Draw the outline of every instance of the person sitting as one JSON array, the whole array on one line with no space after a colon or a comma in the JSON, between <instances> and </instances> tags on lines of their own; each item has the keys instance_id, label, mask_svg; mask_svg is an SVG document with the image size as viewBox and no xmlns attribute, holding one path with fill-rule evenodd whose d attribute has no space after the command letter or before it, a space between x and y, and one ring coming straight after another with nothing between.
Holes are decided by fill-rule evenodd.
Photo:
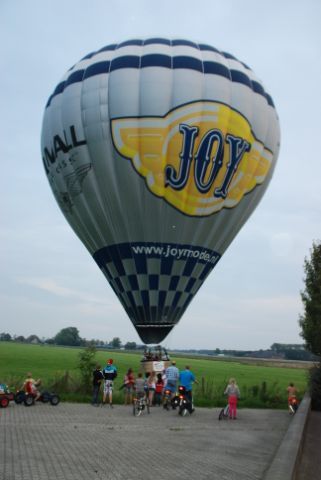
<instances>
[{"instance_id":1,"label":"person sitting","mask_svg":"<svg viewBox=\"0 0 321 480\"><path fill-rule=\"evenodd\" d=\"M291 382L287 388L288 398L288 403L289 413L291 414L297 410L298 406L297 396L298 390L295 386L294 383Z\"/></svg>"},{"instance_id":2,"label":"person sitting","mask_svg":"<svg viewBox=\"0 0 321 480\"><path fill-rule=\"evenodd\" d=\"M32 378L32 373L28 372L22 388L26 394L30 394L34 396L35 397L35 401L39 399L41 394L40 393L37 388L41 383L41 381L39 378L37 381Z\"/></svg>"},{"instance_id":3,"label":"person sitting","mask_svg":"<svg viewBox=\"0 0 321 480\"><path fill-rule=\"evenodd\" d=\"M143 375L140 371L135 381L134 387L137 399L138 398L140 398L145 397L146 393L146 382L144 378L143 379Z\"/></svg>"}]
</instances>

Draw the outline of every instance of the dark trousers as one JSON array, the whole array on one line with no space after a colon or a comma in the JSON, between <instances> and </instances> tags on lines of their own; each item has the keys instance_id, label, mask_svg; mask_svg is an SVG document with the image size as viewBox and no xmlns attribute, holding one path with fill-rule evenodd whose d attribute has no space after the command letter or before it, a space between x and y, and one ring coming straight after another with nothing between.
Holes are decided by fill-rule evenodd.
<instances>
[{"instance_id":1,"label":"dark trousers","mask_svg":"<svg viewBox=\"0 0 321 480\"><path fill-rule=\"evenodd\" d=\"M98 400L99 393L100 389L100 385L94 385L93 387L93 391L92 404L97 404L99 403Z\"/></svg>"},{"instance_id":2,"label":"dark trousers","mask_svg":"<svg viewBox=\"0 0 321 480\"><path fill-rule=\"evenodd\" d=\"M193 405L192 390L188 391L186 391L186 398L188 402L188 409L190 413L191 413L193 409Z\"/></svg>"}]
</instances>

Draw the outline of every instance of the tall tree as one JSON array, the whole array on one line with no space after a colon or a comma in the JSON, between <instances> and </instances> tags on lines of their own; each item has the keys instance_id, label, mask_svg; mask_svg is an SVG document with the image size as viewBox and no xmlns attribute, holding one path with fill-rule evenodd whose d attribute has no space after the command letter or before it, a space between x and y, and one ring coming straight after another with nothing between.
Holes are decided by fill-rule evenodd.
<instances>
[{"instance_id":1,"label":"tall tree","mask_svg":"<svg viewBox=\"0 0 321 480\"><path fill-rule=\"evenodd\" d=\"M304 277L305 288L301 295L304 308L304 313L300 316L299 323L302 330L301 335L304 339L307 350L318 356L321 356L321 241L313 244L310 253L310 258L305 258L304 265L305 279Z\"/></svg>"},{"instance_id":2,"label":"tall tree","mask_svg":"<svg viewBox=\"0 0 321 480\"><path fill-rule=\"evenodd\" d=\"M121 341L119 337L114 337L110 343L111 347L117 349L121 347Z\"/></svg>"},{"instance_id":3,"label":"tall tree","mask_svg":"<svg viewBox=\"0 0 321 480\"><path fill-rule=\"evenodd\" d=\"M76 346L80 346L83 342L80 336L79 337L79 332L77 328L73 327L67 327L58 332L54 338L56 344L59 345Z\"/></svg>"}]
</instances>

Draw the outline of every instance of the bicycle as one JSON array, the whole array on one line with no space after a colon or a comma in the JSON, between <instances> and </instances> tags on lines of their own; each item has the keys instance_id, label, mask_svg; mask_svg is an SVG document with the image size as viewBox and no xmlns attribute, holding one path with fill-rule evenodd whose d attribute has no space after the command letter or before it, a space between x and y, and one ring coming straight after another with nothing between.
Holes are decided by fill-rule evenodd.
<instances>
[{"instance_id":1,"label":"bicycle","mask_svg":"<svg viewBox=\"0 0 321 480\"><path fill-rule=\"evenodd\" d=\"M298 408L298 401L296 397L290 397L288 400L288 405L289 413L290 415L294 415L296 412Z\"/></svg>"},{"instance_id":2,"label":"bicycle","mask_svg":"<svg viewBox=\"0 0 321 480\"><path fill-rule=\"evenodd\" d=\"M133 415L138 417L139 416L140 416L145 409L149 415L150 411L150 407L149 402L146 398L145 396L138 396L140 397L135 397L133 400Z\"/></svg>"},{"instance_id":3,"label":"bicycle","mask_svg":"<svg viewBox=\"0 0 321 480\"><path fill-rule=\"evenodd\" d=\"M218 420L227 419L229 414L229 406L228 404L223 408L221 409L219 413Z\"/></svg>"}]
</instances>

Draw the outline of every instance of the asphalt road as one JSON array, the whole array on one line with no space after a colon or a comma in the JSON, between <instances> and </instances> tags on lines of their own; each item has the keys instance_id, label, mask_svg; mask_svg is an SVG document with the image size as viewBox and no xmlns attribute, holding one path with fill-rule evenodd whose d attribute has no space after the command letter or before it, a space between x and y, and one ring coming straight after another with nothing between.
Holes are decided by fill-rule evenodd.
<instances>
[{"instance_id":1,"label":"asphalt road","mask_svg":"<svg viewBox=\"0 0 321 480\"><path fill-rule=\"evenodd\" d=\"M180 417L176 411L167 412L159 407L153 407L150 414L145 413L140 417L134 417L131 408L117 405L112 409L108 406L98 407L81 404L60 404L56 407L40 403L33 407L11 404L8 408L0 410L0 480L135 480L139 478L146 480L195 480L247 480L262 479L291 421L287 411L240 409L238 419L218 421L218 409L197 409L192 416Z\"/></svg>"}]
</instances>

